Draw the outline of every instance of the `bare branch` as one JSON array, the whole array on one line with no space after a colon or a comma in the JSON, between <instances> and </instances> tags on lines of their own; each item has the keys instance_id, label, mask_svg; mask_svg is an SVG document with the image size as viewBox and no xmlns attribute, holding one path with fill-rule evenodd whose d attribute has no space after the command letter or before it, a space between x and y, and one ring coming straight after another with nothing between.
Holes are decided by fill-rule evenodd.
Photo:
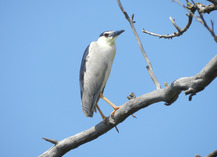
<instances>
[{"instance_id":1,"label":"bare branch","mask_svg":"<svg viewBox=\"0 0 217 157\"><path fill-rule=\"evenodd\" d=\"M217 150L216 150L211 153L206 156L208 157L217 157Z\"/></svg>"},{"instance_id":2,"label":"bare branch","mask_svg":"<svg viewBox=\"0 0 217 157\"><path fill-rule=\"evenodd\" d=\"M214 151L206 156L207 157L217 157L217 150ZM202 157L198 154L196 154L196 157Z\"/></svg>"},{"instance_id":3,"label":"bare branch","mask_svg":"<svg viewBox=\"0 0 217 157\"><path fill-rule=\"evenodd\" d=\"M136 31L135 27L134 26L134 22L135 24L134 20L133 22L134 14L133 14L130 19L129 16L125 10L124 9L120 1L121 0L117 0L117 2L121 10L125 16L125 17L129 23L132 29L138 43L141 51L148 65L147 67L146 65L147 71L148 69L149 74L151 77L157 89L160 89L161 88L160 84L157 79L153 71L153 69L150 61L148 57L147 56L142 44L137 32Z\"/></svg>"},{"instance_id":4,"label":"bare branch","mask_svg":"<svg viewBox=\"0 0 217 157\"><path fill-rule=\"evenodd\" d=\"M208 1L216 5L217 5L217 0L206 0Z\"/></svg>"},{"instance_id":5,"label":"bare branch","mask_svg":"<svg viewBox=\"0 0 217 157\"><path fill-rule=\"evenodd\" d=\"M51 148L42 154L40 157L59 157L63 155L69 151L97 138L107 132L114 127L125 120L129 116L137 111L150 105L161 101L166 102L166 105L169 105L176 101L179 95L183 91L185 91L185 94L192 96L201 91L213 81L217 76L217 54L199 73L194 76L181 78L176 80L169 85L162 89L158 89L154 91L135 98L130 100L124 104L121 108L114 113L114 116L106 118L105 123L101 122L95 126L89 129L75 135L67 138L59 142ZM212 155L208 157L213 157Z\"/></svg>"},{"instance_id":6,"label":"bare branch","mask_svg":"<svg viewBox=\"0 0 217 157\"><path fill-rule=\"evenodd\" d=\"M170 19L173 24L178 31L179 32L175 32L172 34L162 35L153 33L143 29L142 32L150 35L155 36L160 38L171 39L174 37L176 37L180 36L185 32L187 31L190 26L192 22L193 17L191 14L186 16L188 16L188 21L185 27L182 29L177 26L174 19L173 20L171 16ZM195 12L195 10L191 10L194 12Z\"/></svg>"},{"instance_id":7,"label":"bare branch","mask_svg":"<svg viewBox=\"0 0 217 157\"><path fill-rule=\"evenodd\" d=\"M213 24L214 26L213 22L211 22L212 28L209 27L206 22L201 12L200 13L200 9L196 3L195 4L193 0L191 0L196 7L198 11L199 17L200 15L200 20L197 20L204 25L211 34L213 37L216 43L217 43L217 37L214 32L214 27Z\"/></svg>"},{"instance_id":8,"label":"bare branch","mask_svg":"<svg viewBox=\"0 0 217 157\"><path fill-rule=\"evenodd\" d=\"M217 5L211 4L206 6L205 6L202 8L200 8L199 12L204 13L208 13L208 14L213 11L216 10L217 10Z\"/></svg>"},{"instance_id":9,"label":"bare branch","mask_svg":"<svg viewBox=\"0 0 217 157\"><path fill-rule=\"evenodd\" d=\"M171 17L169 17L170 20L173 24L177 30L179 34L182 30L176 25L175 21L176 20Z\"/></svg>"},{"instance_id":10,"label":"bare branch","mask_svg":"<svg viewBox=\"0 0 217 157\"><path fill-rule=\"evenodd\" d=\"M51 143L56 145L58 142L59 141L51 139L43 137L41 138Z\"/></svg>"},{"instance_id":11,"label":"bare branch","mask_svg":"<svg viewBox=\"0 0 217 157\"><path fill-rule=\"evenodd\" d=\"M179 0L172 0L172 1L177 3L186 9L190 14L186 16L188 16L188 21L186 25L183 29L179 28L175 22L175 20L170 17L170 19L173 24L174 25L178 32L175 32L172 34L163 35L154 33L148 31L143 29L142 32L147 34L161 38L170 39L174 37L177 37L181 35L185 32L187 31L190 26L192 22L193 17L194 17L206 27L210 32L214 38L214 39L217 43L217 38L211 28L210 30L208 26L205 21L205 26L204 23L205 20L194 15L195 11L198 10L198 12L200 15L201 18L203 12L204 13L209 13L215 10L217 10L217 5L211 4L206 6L201 4L202 3L194 3L194 5L193 5L187 1L187 6L186 6L178 1Z\"/></svg>"},{"instance_id":12,"label":"bare branch","mask_svg":"<svg viewBox=\"0 0 217 157\"><path fill-rule=\"evenodd\" d=\"M179 28L175 22L175 20L171 17L170 16L170 20L178 31L179 32L174 32L173 34L169 34L163 35L157 34L147 31L143 29L142 32L150 35L160 37L158 38L172 39L173 37L177 37L181 35L185 32L187 31L190 26L192 22L193 16L194 15L191 14L186 16L188 16L188 21L186 25L183 29ZM191 11L193 14L196 10L193 6L191 9ZM174 1L176 0L171 0Z\"/></svg>"}]
</instances>

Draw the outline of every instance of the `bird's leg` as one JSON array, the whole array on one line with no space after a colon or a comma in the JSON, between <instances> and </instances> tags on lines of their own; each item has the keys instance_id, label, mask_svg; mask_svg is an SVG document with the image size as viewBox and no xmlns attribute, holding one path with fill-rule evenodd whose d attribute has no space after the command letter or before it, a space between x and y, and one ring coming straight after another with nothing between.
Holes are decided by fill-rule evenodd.
<instances>
[{"instance_id":1,"label":"bird's leg","mask_svg":"<svg viewBox=\"0 0 217 157\"><path fill-rule=\"evenodd\" d=\"M113 116L116 110L117 111L120 107L121 109L122 104L121 106L117 106L115 105L105 97L104 97L102 93L100 91L99 97L106 101L106 102L114 108L114 111L110 114ZM131 115L135 118L136 118L133 114Z\"/></svg>"},{"instance_id":2,"label":"bird's leg","mask_svg":"<svg viewBox=\"0 0 217 157\"><path fill-rule=\"evenodd\" d=\"M122 106L117 106L115 105L105 97L104 97L102 93L99 94L100 98L101 98L107 102L108 104L114 108L114 111L110 114L113 115L114 114L116 110L117 110Z\"/></svg>"},{"instance_id":3,"label":"bird's leg","mask_svg":"<svg viewBox=\"0 0 217 157\"><path fill-rule=\"evenodd\" d=\"M99 107L97 103L96 106L96 107L100 114L102 118L104 123L105 123L105 120L106 118ZM117 132L119 133L119 131L116 125L115 127Z\"/></svg>"},{"instance_id":4,"label":"bird's leg","mask_svg":"<svg viewBox=\"0 0 217 157\"><path fill-rule=\"evenodd\" d=\"M106 118L104 115L98 105L97 103L96 106L96 107L100 114L103 120L104 123Z\"/></svg>"}]
</instances>

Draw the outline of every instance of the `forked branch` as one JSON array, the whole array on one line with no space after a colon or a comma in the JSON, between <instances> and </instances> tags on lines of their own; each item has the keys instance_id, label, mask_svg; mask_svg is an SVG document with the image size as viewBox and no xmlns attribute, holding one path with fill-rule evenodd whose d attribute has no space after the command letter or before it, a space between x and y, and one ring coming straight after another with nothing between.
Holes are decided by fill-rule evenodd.
<instances>
[{"instance_id":1,"label":"forked branch","mask_svg":"<svg viewBox=\"0 0 217 157\"><path fill-rule=\"evenodd\" d=\"M170 20L174 26L177 30L178 31L171 34L162 35L147 31L148 30L143 29L142 32L150 35L155 36L160 38L171 39L174 37L178 37L180 36L188 30L192 23L193 17L197 19L196 20L203 24L208 30L214 38L214 39L217 43L217 37L214 32L214 24L212 20L211 23L212 27L210 28L207 24L205 20L204 21L203 13L209 13L215 10L217 10L217 5L213 4L208 5L206 6L200 3L194 3L194 1L192 0L193 4L192 4L187 0L187 5L186 7L183 3L182 5L178 0L171 0L177 3L186 9L189 13L188 15L187 13L188 19L188 21L185 27L182 29L176 24L174 19L171 17L170 16ZM198 13L200 17L198 17L195 15L195 11L198 11Z\"/></svg>"}]
</instances>

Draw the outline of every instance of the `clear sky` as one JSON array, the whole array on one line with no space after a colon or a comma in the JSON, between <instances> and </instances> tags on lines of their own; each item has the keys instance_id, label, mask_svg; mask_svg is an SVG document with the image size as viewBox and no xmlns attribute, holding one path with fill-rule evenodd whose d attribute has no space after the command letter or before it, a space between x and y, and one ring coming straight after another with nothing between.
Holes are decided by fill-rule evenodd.
<instances>
[{"instance_id":1,"label":"clear sky","mask_svg":"<svg viewBox=\"0 0 217 157\"><path fill-rule=\"evenodd\" d=\"M123 105L127 100L127 96L133 91L137 96L154 91L155 87L145 68L146 64L130 27L119 8L116 1L106 0L93 0L89 1L73 0L66 0L62 1L56 0L0 0L0 122L1 156L8 157L33 157L41 154L53 145L41 139L45 137L60 140L83 131L95 125L102 120L98 112L93 118L88 118L83 115L80 102L79 73L81 60L84 50L90 42L96 40L102 31L111 30L126 30L116 39L117 51L110 77L107 83L104 94L116 105ZM74 156L79 157L90 156L101 157L140 156L157 157L161 156L168 157L193 157L197 153L204 156L217 149L217 113L217 103L216 98L217 94L217 80L214 80L205 90L199 93L189 103L188 98L183 92L175 103L168 107L162 102L152 105L135 113L136 119L130 117L118 126L120 133L113 129L97 139L81 146L64 155L68 157ZM147 30L162 34L168 34L176 31L169 19L171 15L182 28L187 22L186 10L177 4L169 0L163 1L126 1L122 2L125 9L130 14L135 13L135 25L158 79L162 86L164 82L170 83L178 78L192 76L198 73L217 53L217 46L210 34L200 23L194 20L189 30L183 36L170 40L160 39L142 33L143 28ZM112 108L104 102L99 101L101 108L107 116L112 112ZM209 24L210 19L217 21L217 12L205 16ZM201 1L207 4L209 2ZM215 27L217 32L217 23Z\"/></svg>"}]
</instances>

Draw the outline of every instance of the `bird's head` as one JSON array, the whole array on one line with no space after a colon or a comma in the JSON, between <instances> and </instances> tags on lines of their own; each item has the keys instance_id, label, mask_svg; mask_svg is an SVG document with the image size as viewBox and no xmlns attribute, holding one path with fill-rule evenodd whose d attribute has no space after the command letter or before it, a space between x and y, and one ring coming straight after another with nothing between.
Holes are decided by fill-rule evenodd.
<instances>
[{"instance_id":1,"label":"bird's head","mask_svg":"<svg viewBox=\"0 0 217 157\"><path fill-rule=\"evenodd\" d=\"M118 31L106 31L100 34L99 39L98 37L98 42L111 44L111 45L115 43L115 39L122 33L124 32L124 30L120 30Z\"/></svg>"}]
</instances>

